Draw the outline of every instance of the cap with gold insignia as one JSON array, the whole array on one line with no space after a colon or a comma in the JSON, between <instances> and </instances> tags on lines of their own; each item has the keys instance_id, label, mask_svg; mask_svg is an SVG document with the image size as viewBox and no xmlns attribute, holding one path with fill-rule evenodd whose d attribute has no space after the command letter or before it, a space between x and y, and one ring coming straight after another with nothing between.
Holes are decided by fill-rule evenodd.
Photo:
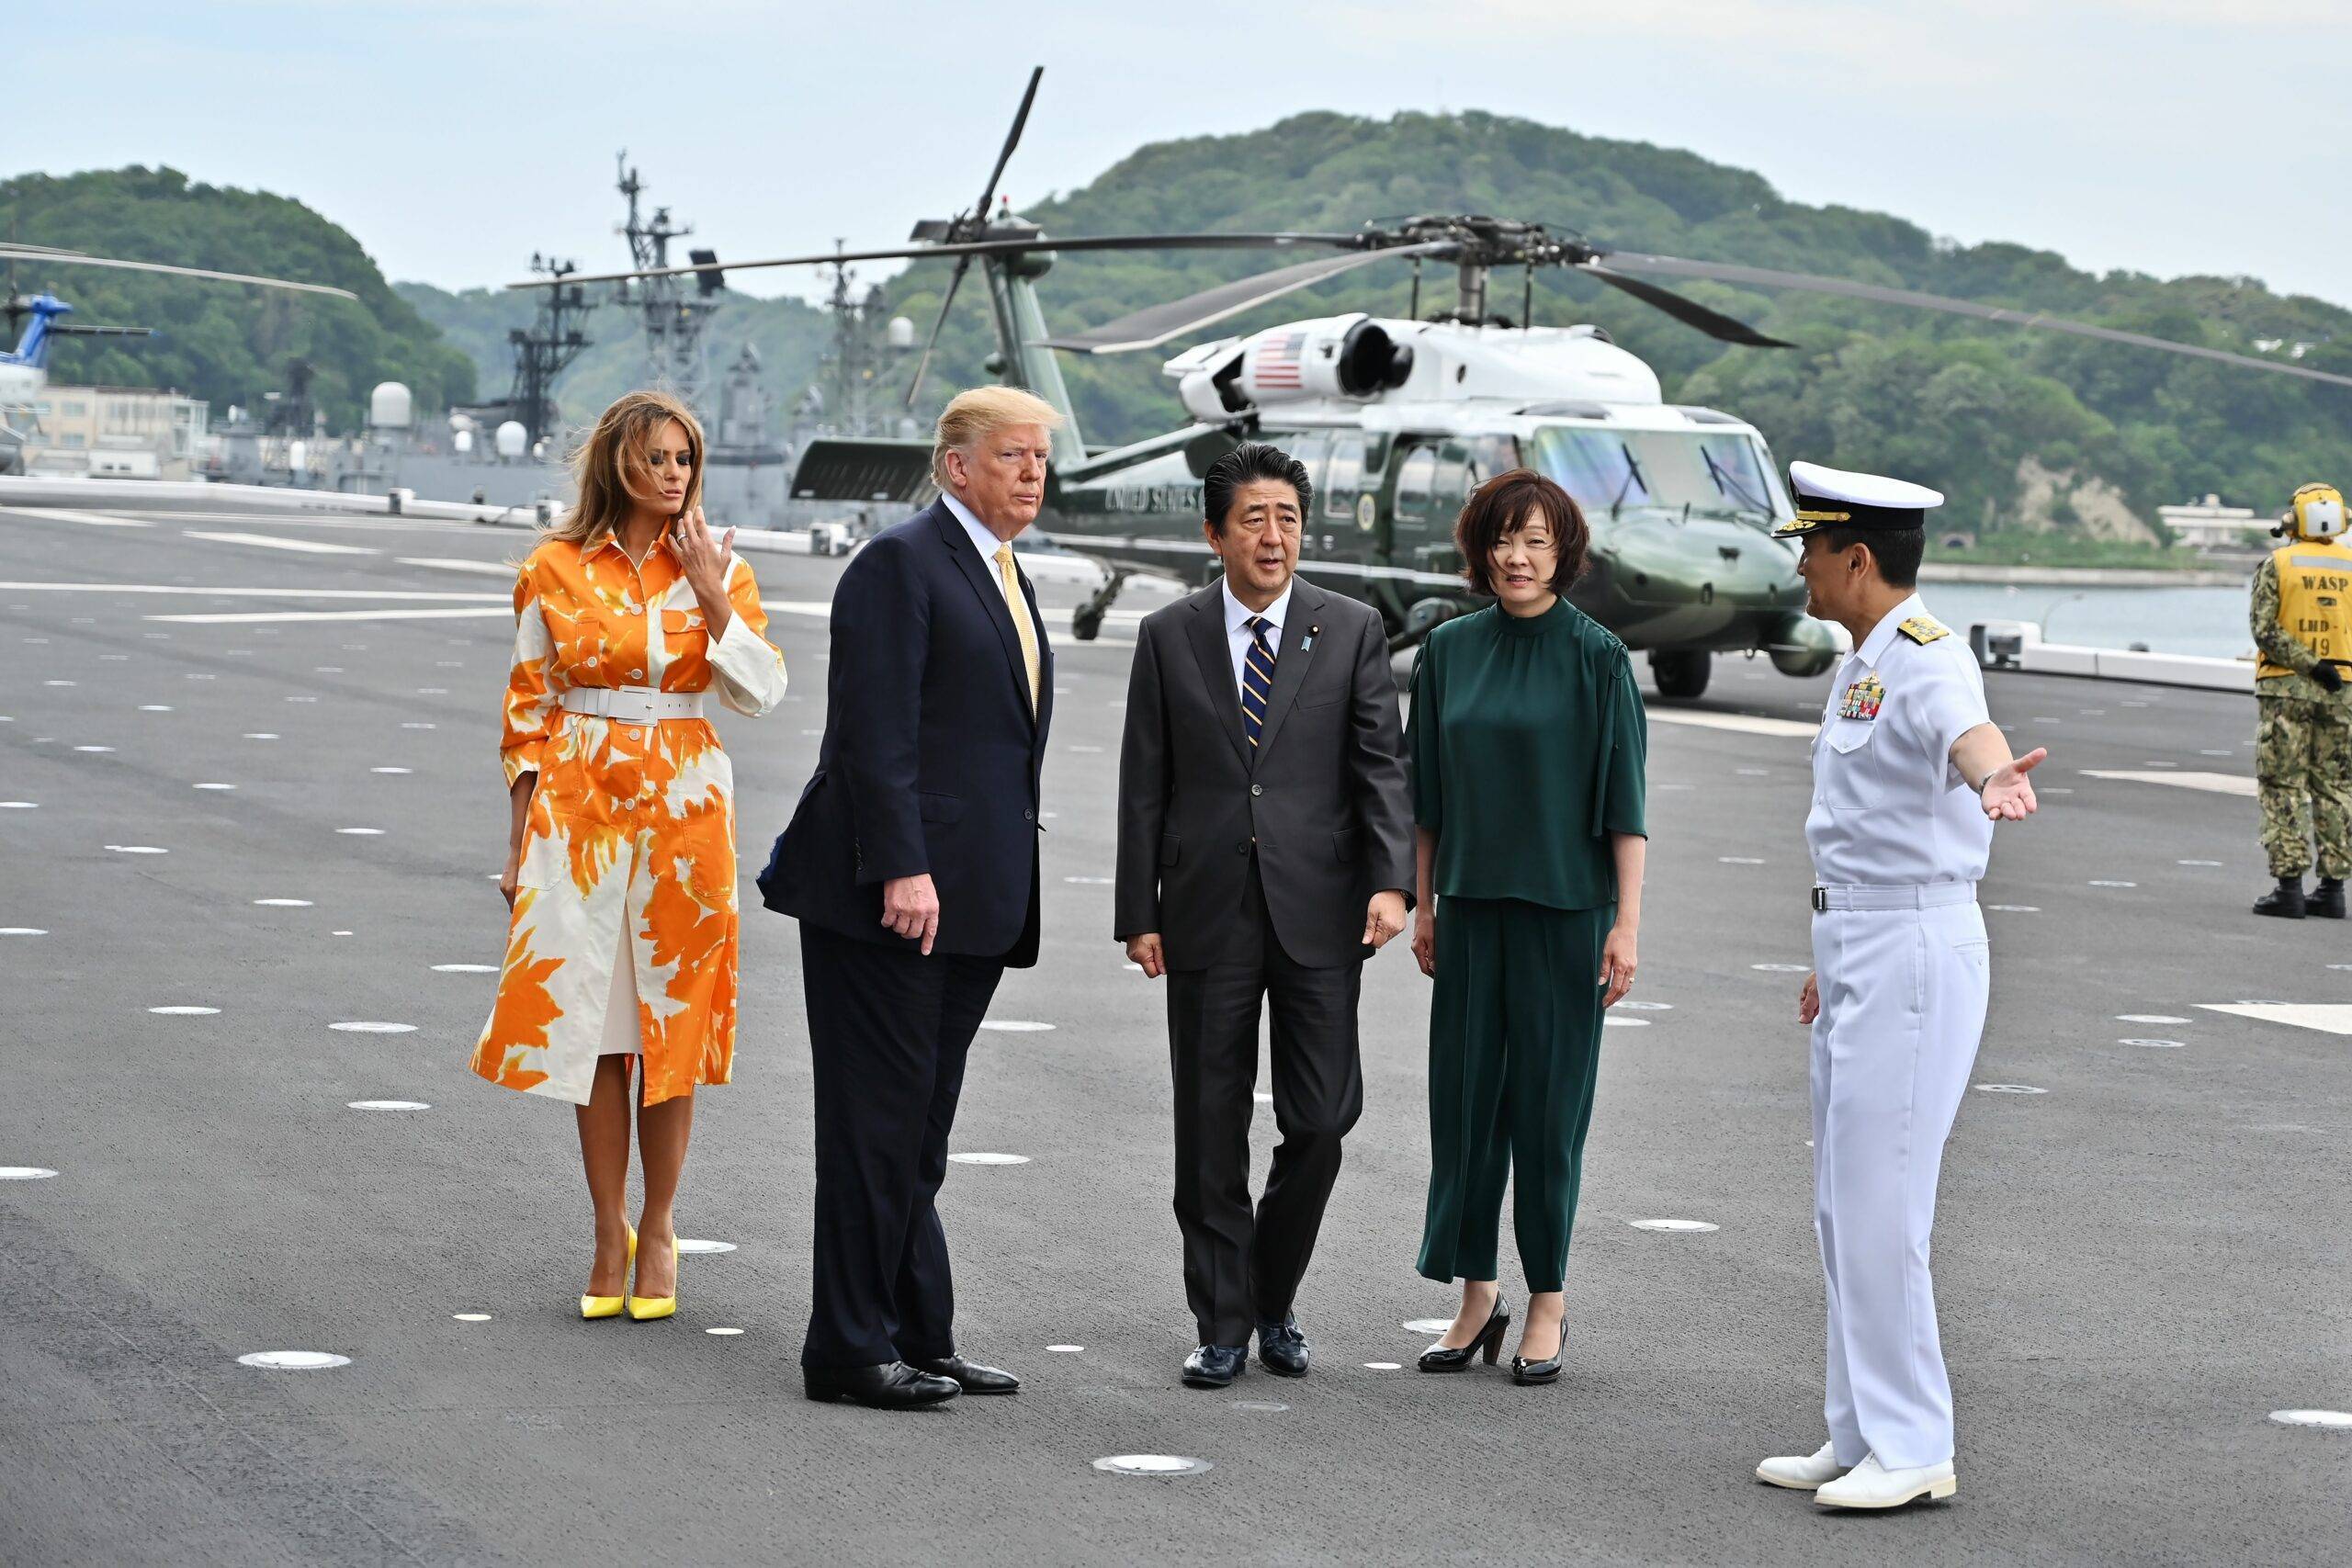
<instances>
[{"instance_id":1,"label":"cap with gold insignia","mask_svg":"<svg viewBox=\"0 0 2352 1568\"><path fill-rule=\"evenodd\" d=\"M1882 476L1832 468L1799 460L1791 464L1789 475L1796 515L1772 530L1775 537L1797 536L1832 525L1886 531L1924 528L1927 512L1943 503L1943 493L1927 487Z\"/></svg>"}]
</instances>

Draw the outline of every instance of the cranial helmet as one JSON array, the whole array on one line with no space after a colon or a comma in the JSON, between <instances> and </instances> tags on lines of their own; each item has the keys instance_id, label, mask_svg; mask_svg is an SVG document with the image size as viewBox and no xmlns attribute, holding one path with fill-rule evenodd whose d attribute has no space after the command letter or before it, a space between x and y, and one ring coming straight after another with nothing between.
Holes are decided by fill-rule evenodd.
<instances>
[{"instance_id":1,"label":"cranial helmet","mask_svg":"<svg viewBox=\"0 0 2352 1568\"><path fill-rule=\"evenodd\" d=\"M2285 522L2296 537L2310 541L2335 539L2344 536L2347 522L2343 494L2335 487L2322 482L2303 485L2295 491Z\"/></svg>"}]
</instances>

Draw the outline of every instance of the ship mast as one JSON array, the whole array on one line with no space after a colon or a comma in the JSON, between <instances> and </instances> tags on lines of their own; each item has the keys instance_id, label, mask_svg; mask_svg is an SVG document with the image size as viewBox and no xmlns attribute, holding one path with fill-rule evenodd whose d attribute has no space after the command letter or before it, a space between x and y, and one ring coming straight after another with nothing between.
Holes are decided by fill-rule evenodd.
<instances>
[{"instance_id":1,"label":"ship mast","mask_svg":"<svg viewBox=\"0 0 2352 1568\"><path fill-rule=\"evenodd\" d=\"M639 307L647 344L649 366L654 384L680 397L709 428L712 415L703 405L707 370L703 349L703 332L718 303L707 297L718 288L715 278L697 278L698 289L690 293L676 276L650 277L622 283L617 293L618 303ZM643 270L671 267L670 242L693 233L691 225L674 226L666 207L654 209L650 219L641 216L639 198L644 188L638 170L628 165L625 149L616 155L617 189L627 200L627 218L620 230L628 242L634 267ZM689 252L693 263L716 258L707 252Z\"/></svg>"}]
</instances>

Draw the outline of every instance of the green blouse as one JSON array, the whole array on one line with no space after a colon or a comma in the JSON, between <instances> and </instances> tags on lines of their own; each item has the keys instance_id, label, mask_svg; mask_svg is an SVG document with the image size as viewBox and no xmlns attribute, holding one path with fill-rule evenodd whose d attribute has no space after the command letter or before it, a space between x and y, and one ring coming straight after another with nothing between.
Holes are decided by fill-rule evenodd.
<instances>
[{"instance_id":1,"label":"green blouse","mask_svg":"<svg viewBox=\"0 0 2352 1568\"><path fill-rule=\"evenodd\" d=\"M1566 910L1603 908L1616 902L1611 833L1645 834L1645 716L1626 649L1613 635L1563 599L1541 615L1521 619L1495 605L1440 625L1426 640L1413 671L1408 739L1417 824L1438 835L1431 889L1440 896L1525 901Z\"/></svg>"}]
</instances>

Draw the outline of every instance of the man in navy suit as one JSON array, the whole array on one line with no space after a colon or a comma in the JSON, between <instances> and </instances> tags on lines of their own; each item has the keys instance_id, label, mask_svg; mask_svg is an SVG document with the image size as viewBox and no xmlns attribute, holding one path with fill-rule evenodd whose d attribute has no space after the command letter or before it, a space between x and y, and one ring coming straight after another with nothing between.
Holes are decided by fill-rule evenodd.
<instances>
[{"instance_id":1,"label":"man in navy suit","mask_svg":"<svg viewBox=\"0 0 2352 1568\"><path fill-rule=\"evenodd\" d=\"M832 601L827 720L817 768L759 883L767 906L798 919L814 1072L817 1174L813 1310L801 1358L808 1397L904 1409L970 1393L1013 1393L1019 1380L956 1353L948 1250L935 1207L969 1045L1005 967L1033 966L1039 948L1038 789L1052 707L1052 660L1031 585L1015 562L1010 544L1038 514L1057 412L1032 393L994 386L960 393L940 416L932 463L940 500L866 543L842 575Z\"/></svg>"}]
</instances>

